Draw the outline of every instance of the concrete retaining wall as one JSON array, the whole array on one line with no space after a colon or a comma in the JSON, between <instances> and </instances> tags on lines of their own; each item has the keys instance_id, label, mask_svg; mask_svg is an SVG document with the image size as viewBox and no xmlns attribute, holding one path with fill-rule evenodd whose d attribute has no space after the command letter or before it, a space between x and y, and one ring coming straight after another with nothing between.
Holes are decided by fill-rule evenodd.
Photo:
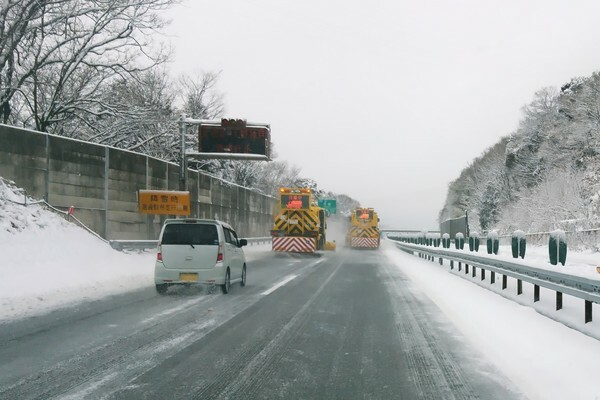
<instances>
[{"instance_id":1,"label":"concrete retaining wall","mask_svg":"<svg viewBox=\"0 0 600 400\"><path fill-rule=\"evenodd\" d=\"M140 214L137 210L137 191L141 189L178 190L178 165L160 160L141 154L0 124L0 176L12 180L35 198L44 198L55 207L65 209L74 205L76 216L106 239L156 239L165 217ZM191 197L191 217L215 218L228 222L238 230L240 235L248 237L268 236L272 225L272 210L275 199L189 169L188 174L188 187Z\"/></svg>"}]
</instances>

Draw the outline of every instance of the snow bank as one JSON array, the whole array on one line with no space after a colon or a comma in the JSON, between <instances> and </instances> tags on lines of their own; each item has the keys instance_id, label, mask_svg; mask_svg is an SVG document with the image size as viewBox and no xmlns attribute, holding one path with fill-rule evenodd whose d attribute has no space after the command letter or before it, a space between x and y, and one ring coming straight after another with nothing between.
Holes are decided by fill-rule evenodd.
<instances>
[{"instance_id":1,"label":"snow bank","mask_svg":"<svg viewBox=\"0 0 600 400\"><path fill-rule=\"evenodd\" d=\"M0 180L0 252L2 256L0 269L0 321L8 319L43 313L57 307L84 300L89 300L153 285L154 253L128 254L115 251L108 245L77 226L70 224L61 217L37 205L21 206L11 201L23 203L23 197L14 186Z\"/></svg>"},{"instance_id":2,"label":"snow bank","mask_svg":"<svg viewBox=\"0 0 600 400\"><path fill-rule=\"evenodd\" d=\"M48 213L40 206L32 203L34 199L28 198L27 200L29 204L27 207L18 205L24 203L25 199L23 194L18 193L22 191L11 182L0 178L0 232L16 233L21 232L30 227L43 229L49 225L65 226L69 223L62 218L52 213Z\"/></svg>"},{"instance_id":3,"label":"snow bank","mask_svg":"<svg viewBox=\"0 0 600 400\"><path fill-rule=\"evenodd\" d=\"M533 308L521 306L452 273L448 269L401 252L390 243L386 243L383 248L386 257L441 309L476 349L493 363L531 399L600 399L600 389L597 374L597 354L600 354L600 341L536 313ZM581 322L583 309L577 306ZM599 327L595 320L595 328Z\"/></svg>"}]
</instances>

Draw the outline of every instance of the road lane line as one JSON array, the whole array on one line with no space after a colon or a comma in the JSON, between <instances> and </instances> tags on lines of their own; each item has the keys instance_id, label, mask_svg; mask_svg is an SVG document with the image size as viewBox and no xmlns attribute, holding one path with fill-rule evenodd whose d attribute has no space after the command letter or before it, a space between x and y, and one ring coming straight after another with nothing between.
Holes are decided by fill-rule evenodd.
<instances>
[{"instance_id":1,"label":"road lane line","mask_svg":"<svg viewBox=\"0 0 600 400\"><path fill-rule=\"evenodd\" d=\"M261 295L268 295L272 293L279 288L283 286L289 282L297 277L299 275L288 275L288 276L278 283L269 289L261 293Z\"/></svg>"},{"instance_id":2,"label":"road lane line","mask_svg":"<svg viewBox=\"0 0 600 400\"><path fill-rule=\"evenodd\" d=\"M205 302L212 298L207 296L204 296L193 299L187 301L182 304L169 308L161 312L157 313L152 316L140 321L140 324L147 324L162 319L166 316L173 314L186 309L195 304Z\"/></svg>"},{"instance_id":3,"label":"road lane line","mask_svg":"<svg viewBox=\"0 0 600 400\"><path fill-rule=\"evenodd\" d=\"M268 367L269 359L275 354L279 353L286 344L286 336L290 334L297 325L301 323L304 318L307 318L307 314L309 309L317 298L323 291L343 264L345 260L341 260L325 280L321 283L319 287L296 313L281 329L278 334L269 341L257 355L253 357L249 363L241 370L235 380L231 383L222 391L218 397L219 399L238 398L250 398L253 396L240 396L240 390L245 387L247 388L252 386L252 382L260 382L261 377L266 376L261 373ZM200 398L199 393L195 393L194 398Z\"/></svg>"}]
</instances>

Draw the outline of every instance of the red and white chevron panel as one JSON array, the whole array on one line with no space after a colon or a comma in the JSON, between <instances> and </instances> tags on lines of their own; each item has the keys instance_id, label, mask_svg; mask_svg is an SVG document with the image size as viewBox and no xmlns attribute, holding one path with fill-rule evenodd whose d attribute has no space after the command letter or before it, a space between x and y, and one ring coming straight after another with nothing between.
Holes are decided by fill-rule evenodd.
<instances>
[{"instance_id":1,"label":"red and white chevron panel","mask_svg":"<svg viewBox=\"0 0 600 400\"><path fill-rule=\"evenodd\" d=\"M285 252L311 253L316 251L316 238L296 237L273 237L272 244L272 251Z\"/></svg>"},{"instance_id":2,"label":"red and white chevron panel","mask_svg":"<svg viewBox=\"0 0 600 400\"><path fill-rule=\"evenodd\" d=\"M379 244L378 238L364 238L352 237L351 240L351 247L356 248L376 248L380 245Z\"/></svg>"}]
</instances>

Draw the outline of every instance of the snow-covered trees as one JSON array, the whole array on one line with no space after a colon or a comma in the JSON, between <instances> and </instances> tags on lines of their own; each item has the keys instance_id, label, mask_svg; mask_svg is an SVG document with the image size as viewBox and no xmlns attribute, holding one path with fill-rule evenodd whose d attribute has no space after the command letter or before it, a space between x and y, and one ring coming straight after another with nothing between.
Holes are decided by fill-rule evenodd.
<instances>
[{"instance_id":1,"label":"snow-covered trees","mask_svg":"<svg viewBox=\"0 0 600 400\"><path fill-rule=\"evenodd\" d=\"M174 0L55 0L51 1L31 0L6 0L0 7L0 106L3 122L22 122L42 131L47 131L69 119L76 120L82 118L87 114L111 114L111 108L98 99L98 92L117 78L131 78L133 74L150 69L166 61L170 52L156 41L154 33L160 30L167 22L159 16ZM22 115L12 115L15 109L20 111Z\"/></svg>"},{"instance_id":2,"label":"snow-covered trees","mask_svg":"<svg viewBox=\"0 0 600 400\"><path fill-rule=\"evenodd\" d=\"M172 161L179 161L180 153L177 121L181 113L197 119L218 119L224 114L223 94L217 88L219 73L207 71L173 78L166 66L171 52L160 33L168 22L163 16L165 10L180 0L0 0L0 122L136 151ZM256 188L267 194L275 194L279 186L292 186L299 178L299 169L282 160L270 163L241 161L194 160L190 158L189 165L244 186ZM186 144L190 149L198 146L197 130L191 129Z\"/></svg>"},{"instance_id":3,"label":"snow-covered trees","mask_svg":"<svg viewBox=\"0 0 600 400\"><path fill-rule=\"evenodd\" d=\"M507 231L522 229L533 231L545 231L558 227L566 229L595 227L599 221L600 185L600 108L600 73L595 73L590 77L573 79L558 91L552 88L545 88L535 93L533 101L523 108L523 117L517 130L508 137L502 139L464 170L458 178L450 184L446 202L440 213L440 221L468 211L477 215L481 230L500 228Z\"/></svg>"}]
</instances>

